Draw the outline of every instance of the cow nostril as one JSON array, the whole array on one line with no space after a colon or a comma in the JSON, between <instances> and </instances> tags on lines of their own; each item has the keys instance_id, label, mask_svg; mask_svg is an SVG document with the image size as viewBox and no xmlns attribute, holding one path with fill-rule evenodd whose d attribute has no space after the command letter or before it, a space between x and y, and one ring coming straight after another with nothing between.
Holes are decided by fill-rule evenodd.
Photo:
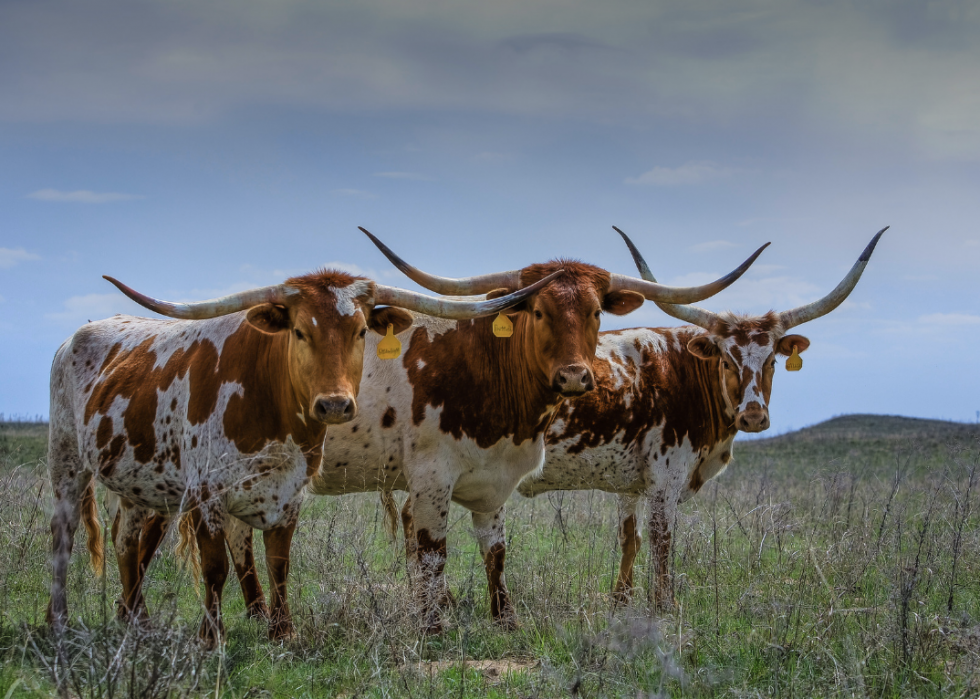
<instances>
[{"instance_id":1,"label":"cow nostril","mask_svg":"<svg viewBox=\"0 0 980 699\"><path fill-rule=\"evenodd\" d=\"M313 417L321 422L332 423L338 423L350 421L354 416L356 412L356 404L351 398L342 396L335 396L331 397L318 397L314 403L313 410Z\"/></svg>"}]
</instances>

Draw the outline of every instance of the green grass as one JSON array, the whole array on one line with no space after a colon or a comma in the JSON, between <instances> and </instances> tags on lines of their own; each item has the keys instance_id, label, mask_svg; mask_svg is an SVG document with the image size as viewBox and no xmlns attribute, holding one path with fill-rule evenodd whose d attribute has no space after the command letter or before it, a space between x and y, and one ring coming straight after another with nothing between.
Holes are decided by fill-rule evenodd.
<instances>
[{"instance_id":1,"label":"green grass","mask_svg":"<svg viewBox=\"0 0 980 699\"><path fill-rule=\"evenodd\" d=\"M69 576L72 629L58 646L45 633L49 504L43 465L46 425L0 422L0 697L65 695L75 697L158 696L541 697L562 696L975 696L980 688L980 546L976 485L980 477L980 430L975 426L877 416L844 416L789 435L738 443L730 470L681 509L673 547L677 609L658 618L645 603L649 572L645 549L637 559L638 598L627 609L613 609L609 597L619 560L615 498L584 491L512 501L508 511L508 582L523 623L520 631L506 633L490 625L484 574L466 512L453 507L448 576L458 602L443 637L425 638L416 633L401 543L387 541L376 495L308 499L295 541L289 591L300 638L284 646L267 642L262 624L247 620L237 583L229 581L224 599L228 642L219 652L203 653L193 642L201 613L200 598L167 543L148 573L147 595L154 626L140 631L113 621L119 574L111 562L103 579L90 573L79 538ZM519 662L519 671L510 674L463 667L458 661L487 659Z\"/></svg>"}]
</instances>

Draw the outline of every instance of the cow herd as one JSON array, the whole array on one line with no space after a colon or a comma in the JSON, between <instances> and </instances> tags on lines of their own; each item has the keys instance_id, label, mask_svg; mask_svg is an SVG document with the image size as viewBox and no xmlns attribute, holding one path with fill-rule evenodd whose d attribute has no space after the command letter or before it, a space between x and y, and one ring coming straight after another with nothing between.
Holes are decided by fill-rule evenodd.
<instances>
[{"instance_id":1,"label":"cow herd","mask_svg":"<svg viewBox=\"0 0 980 699\"><path fill-rule=\"evenodd\" d=\"M797 359L810 341L787 331L835 309L855 287L883 230L876 234L842 282L824 298L799 308L757 316L715 313L691 305L728 287L750 267L765 245L732 273L703 287L679 288L659 285L632 241L621 230L641 277L613 274L593 265L561 259L516 270L461 279L432 276L408 264L364 230L395 267L440 298L407 291L328 269L219 299L181 305L152 299L107 276L126 296L173 321L119 315L82 326L57 350L51 372L49 470L54 499L51 596L46 617L57 633L67 624L67 571L76 529L85 526L92 566L102 571L104 555L94 482L102 483L110 497L111 535L123 586L117 614L131 622L147 616L141 586L157 547L175 520L182 548L192 550L205 586L205 612L199 636L210 647L222 638L221 599L231 559L251 615L269 618L269 638L280 640L294 635L287 594L290 546L304 496L379 491L394 521L393 490L409 493L401 517L418 617L425 632L439 633L449 593L444 574L450 501L469 509L486 569L492 618L506 628L518 623L505 581L505 501L515 490L528 497L554 490L598 489L618 494L622 559L614 594L619 601L629 600L640 537L637 505L646 500L656 604L672 605L668 554L677 507L728 465L736 433L765 431L777 354ZM690 326L599 332L601 314L627 315L647 300ZM251 530L262 530L269 580L269 605L257 576Z\"/></svg>"}]
</instances>

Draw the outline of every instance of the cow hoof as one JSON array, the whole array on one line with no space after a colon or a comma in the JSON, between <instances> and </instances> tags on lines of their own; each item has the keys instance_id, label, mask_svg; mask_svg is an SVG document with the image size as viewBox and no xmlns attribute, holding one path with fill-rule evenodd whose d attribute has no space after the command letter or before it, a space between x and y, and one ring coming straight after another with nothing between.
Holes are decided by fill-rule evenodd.
<instances>
[{"instance_id":1,"label":"cow hoof","mask_svg":"<svg viewBox=\"0 0 980 699\"><path fill-rule=\"evenodd\" d=\"M521 627L520 622L513 608L508 608L501 613L493 617L493 624L498 628L504 631L518 631Z\"/></svg>"},{"instance_id":2,"label":"cow hoof","mask_svg":"<svg viewBox=\"0 0 980 699\"><path fill-rule=\"evenodd\" d=\"M205 618L202 622L198 636L200 642L205 651L210 651L215 650L221 642L224 635L224 629L223 624L219 621L216 625L211 619Z\"/></svg>"},{"instance_id":3,"label":"cow hoof","mask_svg":"<svg viewBox=\"0 0 980 699\"><path fill-rule=\"evenodd\" d=\"M296 637L295 629L291 621L270 624L269 629L269 640L276 642L285 643L294 640Z\"/></svg>"},{"instance_id":4,"label":"cow hoof","mask_svg":"<svg viewBox=\"0 0 980 699\"><path fill-rule=\"evenodd\" d=\"M117 601L116 612L116 616L118 621L128 624L142 626L148 625L149 619L149 615L144 603L137 606L135 610L131 610L124 605L121 601Z\"/></svg>"},{"instance_id":5,"label":"cow hoof","mask_svg":"<svg viewBox=\"0 0 980 699\"><path fill-rule=\"evenodd\" d=\"M443 625L441 621L437 621L429 624L423 629L423 634L427 636L438 636L442 634L444 630Z\"/></svg>"},{"instance_id":6,"label":"cow hoof","mask_svg":"<svg viewBox=\"0 0 980 699\"><path fill-rule=\"evenodd\" d=\"M439 608L456 609L458 605L458 603L454 595L450 589L446 589L439 600Z\"/></svg>"},{"instance_id":7,"label":"cow hoof","mask_svg":"<svg viewBox=\"0 0 980 699\"><path fill-rule=\"evenodd\" d=\"M628 589L618 589L613 592L612 596L613 602L616 607L621 607L626 606L631 602L632 596L632 590L627 588Z\"/></svg>"},{"instance_id":8,"label":"cow hoof","mask_svg":"<svg viewBox=\"0 0 980 699\"><path fill-rule=\"evenodd\" d=\"M246 611L247 618L251 620L268 620L270 616L268 608L263 601L249 606Z\"/></svg>"}]
</instances>

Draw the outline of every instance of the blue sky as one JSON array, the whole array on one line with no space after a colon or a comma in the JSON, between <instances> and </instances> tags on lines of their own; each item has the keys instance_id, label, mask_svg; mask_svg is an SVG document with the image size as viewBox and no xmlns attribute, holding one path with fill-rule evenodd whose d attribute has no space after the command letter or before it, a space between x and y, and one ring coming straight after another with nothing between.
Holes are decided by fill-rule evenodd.
<instances>
[{"instance_id":1,"label":"blue sky","mask_svg":"<svg viewBox=\"0 0 980 699\"><path fill-rule=\"evenodd\" d=\"M194 299L276 281L324 265L338 265L414 289L355 228L363 224L412 262L436 273L458 277L570 255L624 274L635 270L612 224L632 235L662 282L692 284L727 272L764 241L773 243L743 280L704 306L757 313L812 301L834 287L877 229L890 225L857 289L842 308L797 330L813 341L800 374L778 373L770 406L774 432L800 427L846 412L873 412L974 421L980 406L980 374L972 358L980 341L980 9L972 2L777 2L589 2L585 0L334 2L85 2L7 0L0 13L0 413L47 415L49 363L57 346L84 321L138 309L100 277L107 273L159 298ZM604 328L677 324L650 303L628 317L603 319Z\"/></svg>"}]
</instances>

